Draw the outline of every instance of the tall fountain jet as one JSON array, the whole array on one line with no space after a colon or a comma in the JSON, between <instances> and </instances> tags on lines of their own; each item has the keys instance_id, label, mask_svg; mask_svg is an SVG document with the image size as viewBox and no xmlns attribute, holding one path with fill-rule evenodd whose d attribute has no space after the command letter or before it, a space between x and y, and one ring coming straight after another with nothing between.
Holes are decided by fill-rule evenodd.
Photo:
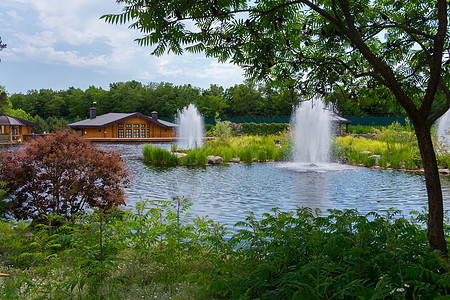
<instances>
[{"instance_id":1,"label":"tall fountain jet","mask_svg":"<svg viewBox=\"0 0 450 300\"><path fill-rule=\"evenodd\" d=\"M294 161L298 163L317 164L326 163L330 163L331 122L331 111L327 109L324 103L319 99L313 99L311 100L302 102L294 109L291 120L291 124L293 129L294 139Z\"/></svg>"},{"instance_id":2,"label":"tall fountain jet","mask_svg":"<svg viewBox=\"0 0 450 300\"><path fill-rule=\"evenodd\" d=\"M199 112L194 104L189 104L189 106L185 107L180 111L179 110L175 119L175 123L178 124L177 134L179 139L177 143L178 147L185 149L193 149L197 147L201 147L203 144L203 137L205 132L204 128L204 124L203 117Z\"/></svg>"},{"instance_id":3,"label":"tall fountain jet","mask_svg":"<svg viewBox=\"0 0 450 300\"><path fill-rule=\"evenodd\" d=\"M444 143L445 143L450 146L450 110L449 110L439 119L438 123L437 132L437 136L441 139L443 139Z\"/></svg>"}]
</instances>

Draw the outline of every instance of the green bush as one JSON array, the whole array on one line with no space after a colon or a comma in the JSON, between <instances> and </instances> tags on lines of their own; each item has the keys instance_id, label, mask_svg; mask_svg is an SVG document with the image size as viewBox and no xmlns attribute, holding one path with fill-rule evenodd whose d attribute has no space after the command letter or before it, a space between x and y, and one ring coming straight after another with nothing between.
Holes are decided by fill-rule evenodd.
<instances>
[{"instance_id":1,"label":"green bush","mask_svg":"<svg viewBox=\"0 0 450 300\"><path fill-rule=\"evenodd\" d=\"M382 126L374 126L356 125L349 125L349 134L362 134L375 133L375 131L376 129L381 130L382 128Z\"/></svg>"},{"instance_id":2,"label":"green bush","mask_svg":"<svg viewBox=\"0 0 450 300\"><path fill-rule=\"evenodd\" d=\"M279 123L269 123L271 124L265 123L243 123L236 126L235 133L242 135L258 135L256 136L278 135L284 132L289 128L289 124Z\"/></svg>"}]
</instances>

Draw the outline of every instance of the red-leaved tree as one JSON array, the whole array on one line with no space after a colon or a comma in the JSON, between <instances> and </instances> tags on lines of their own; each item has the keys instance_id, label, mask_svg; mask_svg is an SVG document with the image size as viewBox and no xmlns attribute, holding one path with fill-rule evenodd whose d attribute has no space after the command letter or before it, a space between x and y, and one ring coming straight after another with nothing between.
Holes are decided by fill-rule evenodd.
<instances>
[{"instance_id":1,"label":"red-leaved tree","mask_svg":"<svg viewBox=\"0 0 450 300\"><path fill-rule=\"evenodd\" d=\"M1 154L0 181L6 181L6 191L11 199L10 208L15 218L22 219L37 219L42 215L53 213L61 215L68 219L75 213L88 208L99 208L105 210L125 204L124 187L129 181L129 172L117 153L104 151L81 140L77 134L62 131L58 131L53 135L30 142L17 152Z\"/></svg>"}]
</instances>

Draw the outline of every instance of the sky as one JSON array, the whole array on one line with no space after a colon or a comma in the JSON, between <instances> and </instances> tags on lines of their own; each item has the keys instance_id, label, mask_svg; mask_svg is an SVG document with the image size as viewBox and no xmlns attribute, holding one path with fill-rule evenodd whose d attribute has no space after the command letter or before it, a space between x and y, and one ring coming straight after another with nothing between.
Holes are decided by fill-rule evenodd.
<instances>
[{"instance_id":1,"label":"sky","mask_svg":"<svg viewBox=\"0 0 450 300\"><path fill-rule=\"evenodd\" d=\"M0 36L7 47L0 52L0 85L10 94L43 89L66 90L70 87L86 90L90 85L108 90L110 83L135 80L145 84L151 82L168 82L177 85L191 84L192 86L207 89L212 83L226 88L244 82L243 73L240 68L231 64L218 63L215 59L205 58L204 54L184 54L180 56L168 54L158 57L151 55L152 48L138 46L134 39L142 36L140 32L130 29L125 25L110 25L99 19L102 15L122 12L123 4L118 4L113 0L0 0Z\"/></svg>"}]
</instances>

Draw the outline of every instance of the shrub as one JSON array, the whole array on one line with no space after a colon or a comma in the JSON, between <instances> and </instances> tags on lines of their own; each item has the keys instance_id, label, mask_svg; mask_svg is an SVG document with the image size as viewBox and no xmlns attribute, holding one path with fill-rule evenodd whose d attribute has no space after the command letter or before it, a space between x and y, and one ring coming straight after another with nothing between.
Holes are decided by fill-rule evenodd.
<instances>
[{"instance_id":1,"label":"shrub","mask_svg":"<svg viewBox=\"0 0 450 300\"><path fill-rule=\"evenodd\" d=\"M375 133L375 131L376 129L381 130L382 126L373 126L355 125L349 125L349 133L352 134L362 134Z\"/></svg>"},{"instance_id":2,"label":"shrub","mask_svg":"<svg viewBox=\"0 0 450 300\"><path fill-rule=\"evenodd\" d=\"M228 139L232 137L232 130L230 126L230 122L228 121L224 121L216 120L216 123L214 131L213 136L218 138L221 143L226 144L228 140Z\"/></svg>"},{"instance_id":3,"label":"shrub","mask_svg":"<svg viewBox=\"0 0 450 300\"><path fill-rule=\"evenodd\" d=\"M99 208L105 210L125 204L123 187L129 182L129 173L118 153L104 151L81 140L77 134L60 131L46 138L39 138L27 144L16 153L3 153L0 169L0 180L6 181L6 190L11 199L9 203L13 214L18 219L37 219L44 215L55 213L70 219L72 215L87 208Z\"/></svg>"},{"instance_id":4,"label":"shrub","mask_svg":"<svg viewBox=\"0 0 450 300\"><path fill-rule=\"evenodd\" d=\"M247 135L255 135L264 136L273 135L277 135L284 132L289 128L289 124L281 123L254 123L243 123L238 126L234 126L236 134Z\"/></svg>"}]
</instances>

